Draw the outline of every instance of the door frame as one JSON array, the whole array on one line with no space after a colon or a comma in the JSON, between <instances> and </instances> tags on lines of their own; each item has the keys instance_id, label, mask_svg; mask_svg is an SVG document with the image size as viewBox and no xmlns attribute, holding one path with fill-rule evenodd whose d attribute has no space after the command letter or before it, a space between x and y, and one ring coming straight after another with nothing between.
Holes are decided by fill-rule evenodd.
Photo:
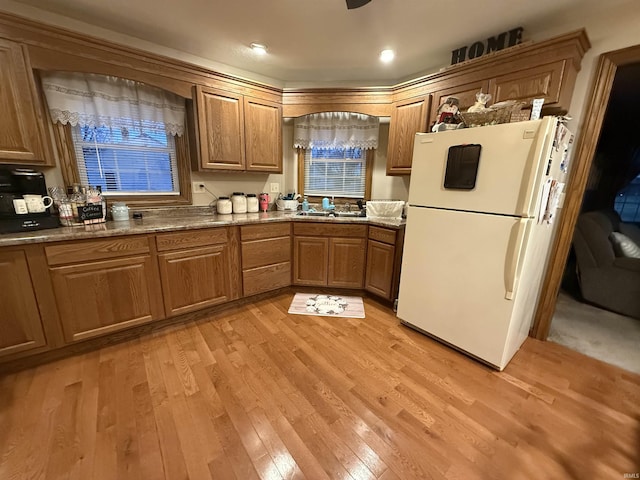
<instances>
[{"instance_id":1,"label":"door frame","mask_svg":"<svg viewBox=\"0 0 640 480\"><path fill-rule=\"evenodd\" d=\"M587 100L588 106L584 114L583 127L578 141L563 208L563 213L559 220L558 231L551 251L555 253L550 259L543 283L541 296L529 336L545 341L548 335L556 305L557 297L571 244L575 227L580 210L593 159L594 158L609 100L613 83L618 67L633 63L640 62L640 44L600 55L598 64L590 95Z\"/></svg>"}]
</instances>

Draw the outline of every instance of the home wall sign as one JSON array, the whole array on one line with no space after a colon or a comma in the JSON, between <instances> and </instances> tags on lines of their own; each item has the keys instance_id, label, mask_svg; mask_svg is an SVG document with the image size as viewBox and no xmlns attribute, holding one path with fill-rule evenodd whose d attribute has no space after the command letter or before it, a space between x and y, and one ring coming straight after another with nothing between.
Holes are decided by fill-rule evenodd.
<instances>
[{"instance_id":1,"label":"home wall sign","mask_svg":"<svg viewBox=\"0 0 640 480\"><path fill-rule=\"evenodd\" d=\"M501 50L521 43L522 39L523 27L518 27L513 29L488 38L485 42L481 41L477 41L468 46L464 46L452 51L452 55L451 66L469 59L473 59L492 52Z\"/></svg>"}]
</instances>

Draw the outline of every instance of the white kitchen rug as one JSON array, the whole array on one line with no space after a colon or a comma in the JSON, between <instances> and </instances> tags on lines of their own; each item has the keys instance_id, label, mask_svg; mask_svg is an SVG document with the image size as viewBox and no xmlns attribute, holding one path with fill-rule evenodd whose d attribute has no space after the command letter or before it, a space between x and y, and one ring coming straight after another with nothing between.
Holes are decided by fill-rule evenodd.
<instances>
[{"instance_id":1,"label":"white kitchen rug","mask_svg":"<svg viewBox=\"0 0 640 480\"><path fill-rule=\"evenodd\" d=\"M296 293L289 308L288 313L295 314L309 315L328 316L351 318L365 318L365 314L363 301L361 297L351 296L339 296L322 294Z\"/></svg>"}]
</instances>

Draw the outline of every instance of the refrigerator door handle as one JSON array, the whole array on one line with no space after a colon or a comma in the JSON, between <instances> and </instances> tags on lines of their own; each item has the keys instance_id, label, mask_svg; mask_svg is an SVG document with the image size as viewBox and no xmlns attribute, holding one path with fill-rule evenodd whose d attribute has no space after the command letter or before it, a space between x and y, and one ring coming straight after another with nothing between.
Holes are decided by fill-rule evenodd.
<instances>
[{"instance_id":1,"label":"refrigerator door handle","mask_svg":"<svg viewBox=\"0 0 640 480\"><path fill-rule=\"evenodd\" d=\"M508 258L508 262L505 267L505 280L506 288L505 299L512 300L515 292L520 274L522 257L524 256L524 247L528 238L532 221L530 218L522 218L518 221L516 234L512 236L512 240L507 251Z\"/></svg>"}]
</instances>

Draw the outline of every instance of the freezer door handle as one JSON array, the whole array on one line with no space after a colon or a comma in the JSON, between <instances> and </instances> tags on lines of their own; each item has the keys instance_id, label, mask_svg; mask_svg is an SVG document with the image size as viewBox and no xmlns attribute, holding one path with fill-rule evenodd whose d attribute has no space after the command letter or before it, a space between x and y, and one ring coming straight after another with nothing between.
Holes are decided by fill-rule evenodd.
<instances>
[{"instance_id":1,"label":"freezer door handle","mask_svg":"<svg viewBox=\"0 0 640 480\"><path fill-rule=\"evenodd\" d=\"M505 280L506 288L505 299L512 300L517 287L518 280L520 275L522 259L524 255L524 247L529 236L532 220L528 218L521 218L517 225L515 235L512 235L509 247L507 251L507 256L508 260L505 267Z\"/></svg>"}]
</instances>

